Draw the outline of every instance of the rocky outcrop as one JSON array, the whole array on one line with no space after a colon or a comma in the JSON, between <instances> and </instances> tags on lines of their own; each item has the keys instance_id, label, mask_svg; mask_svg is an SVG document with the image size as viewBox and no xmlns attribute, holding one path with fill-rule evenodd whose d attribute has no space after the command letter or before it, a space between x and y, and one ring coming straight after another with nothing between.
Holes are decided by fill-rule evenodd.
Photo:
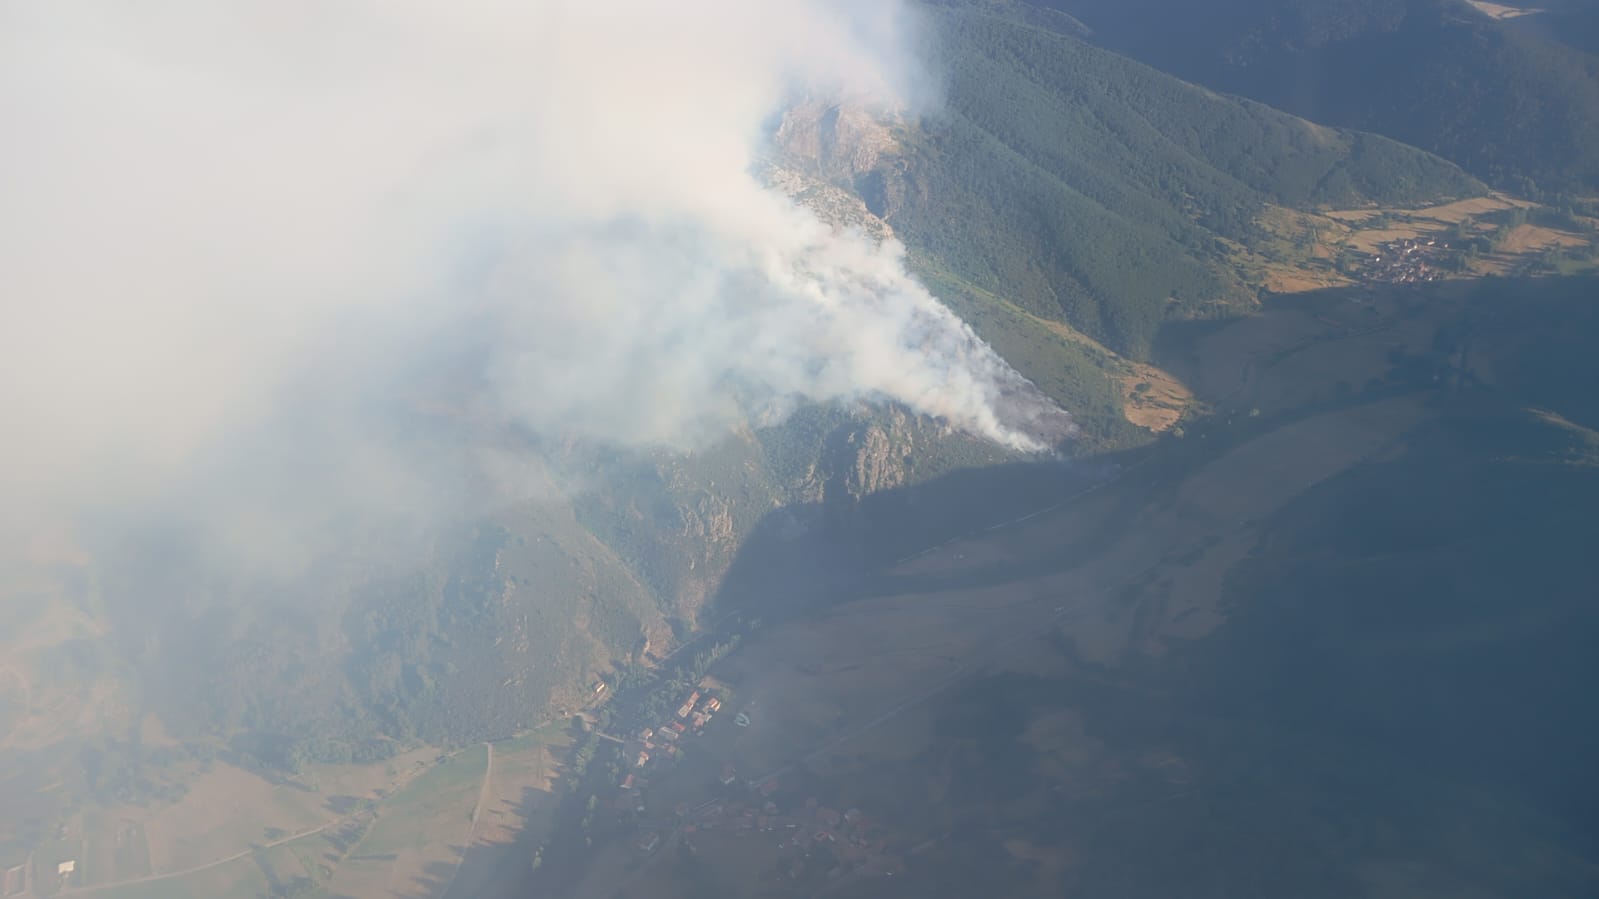
<instances>
[{"instance_id":1,"label":"rocky outcrop","mask_svg":"<svg viewBox=\"0 0 1599 899\"><path fill-rule=\"evenodd\" d=\"M906 449L903 435L892 436L888 430L874 425L859 434L853 441L855 450L850 465L845 474L844 481L848 497L853 501L872 493L900 486L907 481L904 460Z\"/></svg>"},{"instance_id":2,"label":"rocky outcrop","mask_svg":"<svg viewBox=\"0 0 1599 899\"><path fill-rule=\"evenodd\" d=\"M694 549L690 566L697 569L711 564L730 555L739 537L733 518L731 501L725 496L712 492L704 492L692 501L677 508L681 523L677 534L685 545Z\"/></svg>"},{"instance_id":3,"label":"rocky outcrop","mask_svg":"<svg viewBox=\"0 0 1599 899\"><path fill-rule=\"evenodd\" d=\"M876 168L883 157L896 151L898 146L893 130L900 125L897 115L869 110L862 106L812 101L793 106L784 116L773 138L779 159L827 181L850 183L857 177Z\"/></svg>"},{"instance_id":4,"label":"rocky outcrop","mask_svg":"<svg viewBox=\"0 0 1599 899\"><path fill-rule=\"evenodd\" d=\"M775 166L767 168L765 176L768 185L784 193L800 205L810 210L822 221L836 228L856 228L878 242L895 237L892 228L885 220L874 212L861 196L795 169Z\"/></svg>"},{"instance_id":5,"label":"rocky outcrop","mask_svg":"<svg viewBox=\"0 0 1599 899\"><path fill-rule=\"evenodd\" d=\"M886 217L905 188L899 137L905 126L896 115L849 104L828 104L814 101L796 105L786 112L772 139L773 153L762 173L768 184L815 212L820 219L839 228L857 228L880 242L894 236Z\"/></svg>"}]
</instances>

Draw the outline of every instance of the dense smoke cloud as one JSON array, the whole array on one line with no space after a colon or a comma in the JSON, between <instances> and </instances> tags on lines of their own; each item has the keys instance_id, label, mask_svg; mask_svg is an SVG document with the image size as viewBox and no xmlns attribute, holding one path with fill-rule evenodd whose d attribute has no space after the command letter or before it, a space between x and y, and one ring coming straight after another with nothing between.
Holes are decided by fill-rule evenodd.
<instances>
[{"instance_id":1,"label":"dense smoke cloud","mask_svg":"<svg viewBox=\"0 0 1599 899\"><path fill-rule=\"evenodd\" d=\"M107 506L231 504L228 521L255 521L257 506L384 500L399 509L451 488L439 478L477 457L443 443L399 441L395 416L433 399L530 432L685 449L713 440L743 418L804 400L891 399L1018 449L1041 449L1026 420L1054 410L905 273L900 249L829 228L751 174L774 116L796 97L838 97L885 110L919 102L912 22L898 3L833 0L418 3L370 0L222 3L170 0L131 4L110 1L0 5L0 268L6 275L0 407L8 433L0 484L11 528Z\"/></svg>"}]
</instances>

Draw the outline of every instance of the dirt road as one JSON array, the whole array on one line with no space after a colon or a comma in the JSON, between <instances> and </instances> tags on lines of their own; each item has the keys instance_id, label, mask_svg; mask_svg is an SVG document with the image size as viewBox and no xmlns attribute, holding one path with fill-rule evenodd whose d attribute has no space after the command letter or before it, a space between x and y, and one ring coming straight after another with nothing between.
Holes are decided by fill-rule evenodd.
<instances>
[{"instance_id":1,"label":"dirt road","mask_svg":"<svg viewBox=\"0 0 1599 899\"><path fill-rule=\"evenodd\" d=\"M472 813L467 837L460 855L448 879L439 893L440 897L449 897L468 854L476 838L478 824L488 801L491 788L494 765L494 747L492 743L484 743L487 750L487 762L478 799Z\"/></svg>"}]
</instances>

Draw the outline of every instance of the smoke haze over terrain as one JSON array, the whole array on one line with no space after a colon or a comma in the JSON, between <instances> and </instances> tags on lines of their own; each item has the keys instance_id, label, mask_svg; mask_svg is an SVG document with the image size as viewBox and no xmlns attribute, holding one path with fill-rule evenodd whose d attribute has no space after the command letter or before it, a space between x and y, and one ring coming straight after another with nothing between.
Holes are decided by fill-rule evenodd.
<instances>
[{"instance_id":1,"label":"smoke haze over terrain","mask_svg":"<svg viewBox=\"0 0 1599 899\"><path fill-rule=\"evenodd\" d=\"M1040 449L1038 415L1059 435L1065 418L906 274L901 247L834 231L750 174L773 116L796 96L844 97L877 109L913 107L925 99L914 25L899 5L800 0L778 4L699 0L691 4L534 2L217 4L164 0L152 3L7 4L0 13L0 176L0 266L7 274L0 412L7 424L4 537L92 512L113 534L129 510L167 509L214 529L227 543L267 544L290 522L314 534L351 516L433 509L472 475L483 450L414 426L429 397L476 418L538 434L681 449L704 445L751 415L773 415L799 400L890 399L1017 449Z\"/></svg>"}]
</instances>

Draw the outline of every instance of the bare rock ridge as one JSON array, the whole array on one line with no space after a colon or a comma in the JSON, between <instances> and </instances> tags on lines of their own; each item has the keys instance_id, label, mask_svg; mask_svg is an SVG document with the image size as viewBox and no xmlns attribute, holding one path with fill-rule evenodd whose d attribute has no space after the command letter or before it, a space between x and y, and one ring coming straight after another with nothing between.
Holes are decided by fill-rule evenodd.
<instances>
[{"instance_id":1,"label":"bare rock ridge","mask_svg":"<svg viewBox=\"0 0 1599 899\"><path fill-rule=\"evenodd\" d=\"M893 131L902 125L895 114L874 112L862 106L808 101L797 105L786 112L774 135L774 143L782 155L805 162L818 175L829 180L841 177L851 179L875 169L883 155L895 152L899 146Z\"/></svg>"},{"instance_id":2,"label":"bare rock ridge","mask_svg":"<svg viewBox=\"0 0 1599 899\"><path fill-rule=\"evenodd\" d=\"M856 228L879 242L894 237L893 229L882 215L884 209L872 206L861 187L881 181L880 169L897 155L899 144L894 131L903 126L896 120L876 115L864 108L811 101L789 108L772 137L771 155L764 160L761 175L767 184L810 209L825 222L837 228Z\"/></svg>"}]
</instances>

